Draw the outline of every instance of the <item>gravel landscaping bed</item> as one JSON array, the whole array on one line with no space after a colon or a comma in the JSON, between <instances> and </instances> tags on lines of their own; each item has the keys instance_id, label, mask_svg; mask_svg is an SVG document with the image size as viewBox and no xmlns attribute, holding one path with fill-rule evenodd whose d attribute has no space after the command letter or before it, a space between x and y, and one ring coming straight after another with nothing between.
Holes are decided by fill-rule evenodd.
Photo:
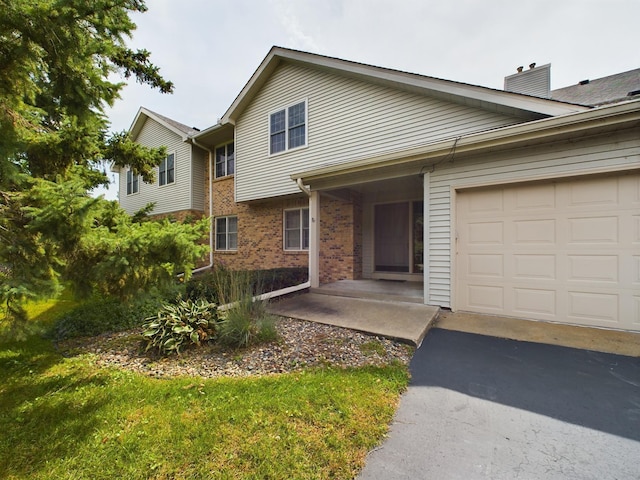
<instances>
[{"instance_id":1,"label":"gravel landscaping bed","mask_svg":"<svg viewBox=\"0 0 640 480\"><path fill-rule=\"evenodd\" d=\"M415 349L399 342L338 327L293 319L281 318L275 323L279 336L278 341L244 349L232 350L212 342L197 348L187 349L178 356L162 357L153 352L144 352L144 345L140 330L99 335L95 337L67 340L58 344L59 350L65 355L88 353L95 355L99 365L122 368L159 378L176 376L223 377L240 377L291 372L312 366L327 365L342 367L355 367L369 365L385 365L397 360L408 365Z\"/></svg>"}]
</instances>

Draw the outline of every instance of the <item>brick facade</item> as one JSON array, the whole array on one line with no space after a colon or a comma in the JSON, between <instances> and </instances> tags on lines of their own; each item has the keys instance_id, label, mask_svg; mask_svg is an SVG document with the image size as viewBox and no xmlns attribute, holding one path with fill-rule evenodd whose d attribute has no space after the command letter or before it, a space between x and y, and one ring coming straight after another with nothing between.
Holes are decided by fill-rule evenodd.
<instances>
[{"instance_id":1,"label":"brick facade","mask_svg":"<svg viewBox=\"0 0 640 480\"><path fill-rule=\"evenodd\" d=\"M320 283L322 284L344 279L362 279L362 205L361 196L355 192L350 192L339 198L327 195L320 194Z\"/></svg>"},{"instance_id":2,"label":"brick facade","mask_svg":"<svg viewBox=\"0 0 640 480\"><path fill-rule=\"evenodd\" d=\"M228 268L246 270L285 267L308 267L308 252L284 251L283 229L284 210L292 208L308 207L308 199L305 194L253 203L236 203L234 199L234 176L214 180L210 185L207 166L205 197L205 215L209 216L209 193L213 194L212 218L234 215L238 217L238 247L236 251L214 251L214 261L224 263ZM362 279L362 204L360 195L351 191L344 199L321 194L320 203L320 282L326 283L343 279Z\"/></svg>"}]
</instances>

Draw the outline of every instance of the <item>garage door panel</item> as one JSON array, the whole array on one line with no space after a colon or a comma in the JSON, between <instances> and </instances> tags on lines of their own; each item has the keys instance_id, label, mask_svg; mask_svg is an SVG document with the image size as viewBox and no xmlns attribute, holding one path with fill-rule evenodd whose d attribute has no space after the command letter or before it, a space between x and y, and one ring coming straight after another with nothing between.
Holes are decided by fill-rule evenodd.
<instances>
[{"instance_id":1,"label":"garage door panel","mask_svg":"<svg viewBox=\"0 0 640 480\"><path fill-rule=\"evenodd\" d=\"M457 256L455 309L608 328L640 330L640 174L623 174L617 176L595 177L526 185L512 185L457 192L456 203L457 231L460 235L456 248Z\"/></svg>"},{"instance_id":2,"label":"garage door panel","mask_svg":"<svg viewBox=\"0 0 640 480\"><path fill-rule=\"evenodd\" d=\"M586 244L603 243L614 244L618 243L618 216L609 216L605 217L594 217L568 218L568 244Z\"/></svg>"},{"instance_id":3,"label":"garage door panel","mask_svg":"<svg viewBox=\"0 0 640 480\"><path fill-rule=\"evenodd\" d=\"M610 255L568 255L568 281L575 281L604 282L618 283L619 279L618 263L619 259L618 256Z\"/></svg>"},{"instance_id":4,"label":"garage door panel","mask_svg":"<svg viewBox=\"0 0 640 480\"><path fill-rule=\"evenodd\" d=\"M523 212L523 211L532 212L542 210L556 209L556 196L554 184L540 184L536 185L530 185L514 191L514 206L516 211Z\"/></svg>"},{"instance_id":5,"label":"garage door panel","mask_svg":"<svg viewBox=\"0 0 640 480\"><path fill-rule=\"evenodd\" d=\"M615 294L602 294L591 292L568 291L568 317L590 324L594 322L599 325L607 323L614 327L618 322L619 315L618 310L619 296Z\"/></svg>"},{"instance_id":6,"label":"garage door panel","mask_svg":"<svg viewBox=\"0 0 640 480\"><path fill-rule=\"evenodd\" d=\"M468 276L475 276L495 278L504 278L504 259L503 255L497 254L470 254L468 258Z\"/></svg>"},{"instance_id":7,"label":"garage door panel","mask_svg":"<svg viewBox=\"0 0 640 480\"><path fill-rule=\"evenodd\" d=\"M513 222L514 233L513 240L516 245L521 244L529 245L532 244L539 244L554 245L556 242L556 219L540 219L538 220L518 220Z\"/></svg>"},{"instance_id":8,"label":"garage door panel","mask_svg":"<svg viewBox=\"0 0 640 480\"><path fill-rule=\"evenodd\" d=\"M603 206L613 207L619 205L619 180L615 177L610 178L597 178L578 182L574 182L567 184L568 198L568 207Z\"/></svg>"},{"instance_id":9,"label":"garage door panel","mask_svg":"<svg viewBox=\"0 0 640 480\"><path fill-rule=\"evenodd\" d=\"M514 288L513 292L514 298L514 312L527 316L534 315L538 318L554 319L557 313L557 308L556 291L552 290L523 288Z\"/></svg>"},{"instance_id":10,"label":"garage door panel","mask_svg":"<svg viewBox=\"0 0 640 480\"><path fill-rule=\"evenodd\" d=\"M513 276L516 279L537 279L554 280L557 278L556 255L524 254L516 254L513 258L513 263L514 267Z\"/></svg>"}]
</instances>

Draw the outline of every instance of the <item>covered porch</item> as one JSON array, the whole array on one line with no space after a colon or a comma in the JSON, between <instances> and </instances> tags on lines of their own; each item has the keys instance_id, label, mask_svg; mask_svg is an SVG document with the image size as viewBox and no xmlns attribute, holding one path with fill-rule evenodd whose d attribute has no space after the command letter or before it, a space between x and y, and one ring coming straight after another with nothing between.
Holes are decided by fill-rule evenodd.
<instances>
[{"instance_id":1,"label":"covered porch","mask_svg":"<svg viewBox=\"0 0 640 480\"><path fill-rule=\"evenodd\" d=\"M397 281L399 280L369 279L353 280L345 279L321 285L315 288L311 288L311 292L319 294L347 297L368 299L423 304L424 302L423 282Z\"/></svg>"}]
</instances>

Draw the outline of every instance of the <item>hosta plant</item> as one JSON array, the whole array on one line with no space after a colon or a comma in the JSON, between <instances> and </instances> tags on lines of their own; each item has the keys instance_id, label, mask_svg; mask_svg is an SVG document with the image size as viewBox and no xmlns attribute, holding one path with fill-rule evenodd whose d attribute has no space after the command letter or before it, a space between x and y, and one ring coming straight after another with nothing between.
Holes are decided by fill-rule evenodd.
<instances>
[{"instance_id":1,"label":"hosta plant","mask_svg":"<svg viewBox=\"0 0 640 480\"><path fill-rule=\"evenodd\" d=\"M180 300L176 305L169 304L164 306L155 317L150 317L145 320L143 335L147 343L146 350L156 349L163 354L179 353L184 348L191 345L198 345L215 335L218 318L216 305L202 300Z\"/></svg>"}]
</instances>

